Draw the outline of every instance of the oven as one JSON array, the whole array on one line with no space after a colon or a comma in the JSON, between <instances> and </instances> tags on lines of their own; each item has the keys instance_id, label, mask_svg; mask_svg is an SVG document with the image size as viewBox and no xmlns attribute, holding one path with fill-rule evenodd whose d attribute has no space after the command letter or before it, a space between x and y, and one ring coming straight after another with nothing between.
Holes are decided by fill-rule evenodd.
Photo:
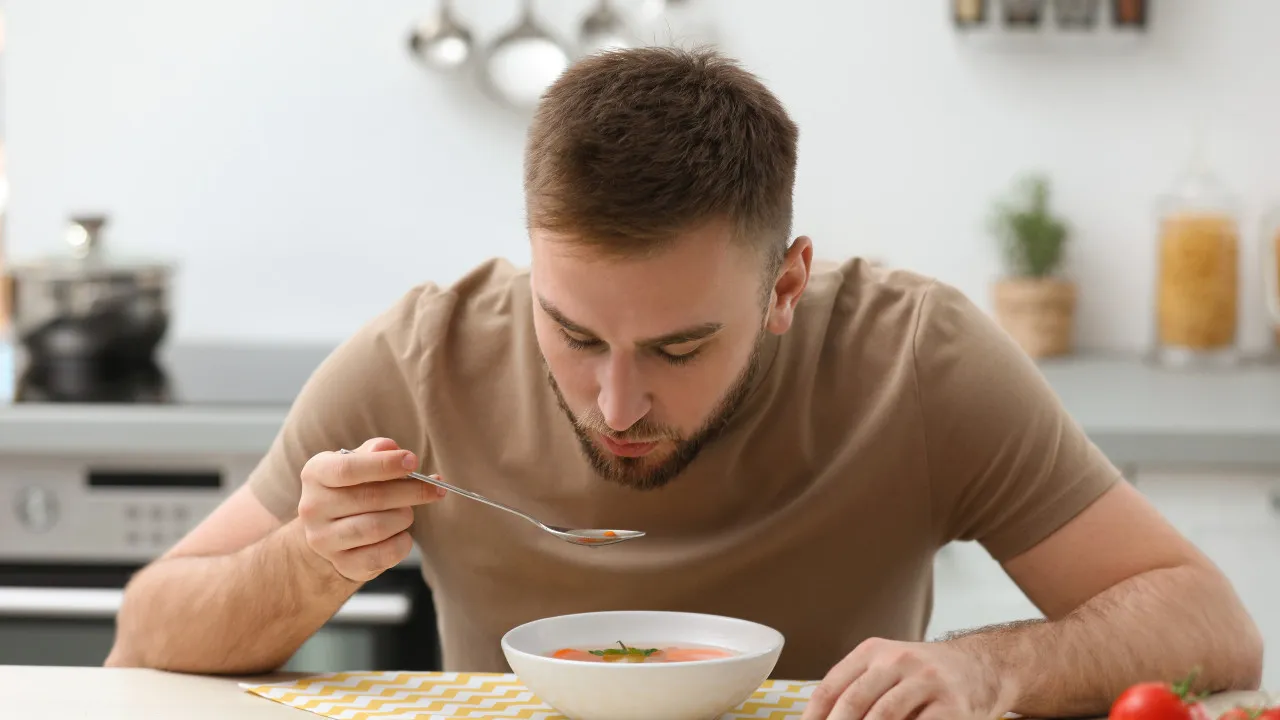
<instances>
[{"instance_id":1,"label":"oven","mask_svg":"<svg viewBox=\"0 0 1280 720\"><path fill-rule=\"evenodd\" d=\"M111 647L123 589L131 574L175 542L247 478L258 458L253 455L198 454L141 455L136 453L38 454L0 453L0 664L101 666ZM416 552L404 563L363 587L291 659L285 669L309 672L349 670L431 670L439 668L438 638L430 593L420 575Z\"/></svg>"}]
</instances>

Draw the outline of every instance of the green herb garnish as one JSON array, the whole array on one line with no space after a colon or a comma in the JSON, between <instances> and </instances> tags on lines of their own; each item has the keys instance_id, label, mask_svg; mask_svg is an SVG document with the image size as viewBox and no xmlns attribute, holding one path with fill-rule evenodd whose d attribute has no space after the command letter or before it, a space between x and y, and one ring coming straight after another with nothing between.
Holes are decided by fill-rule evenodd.
<instances>
[{"instance_id":1,"label":"green herb garnish","mask_svg":"<svg viewBox=\"0 0 1280 720\"><path fill-rule=\"evenodd\" d=\"M601 650L592 650L588 651L590 654L601 657L607 660L615 660L627 657L634 657L645 658L659 651L657 648L634 648L626 646L623 642L618 641L619 649L610 648Z\"/></svg>"}]
</instances>

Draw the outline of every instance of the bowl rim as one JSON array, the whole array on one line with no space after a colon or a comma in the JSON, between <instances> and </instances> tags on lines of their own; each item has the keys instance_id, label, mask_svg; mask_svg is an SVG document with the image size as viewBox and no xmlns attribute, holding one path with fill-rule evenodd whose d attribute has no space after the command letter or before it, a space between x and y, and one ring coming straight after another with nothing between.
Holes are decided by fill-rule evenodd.
<instances>
[{"instance_id":1,"label":"bowl rim","mask_svg":"<svg viewBox=\"0 0 1280 720\"><path fill-rule=\"evenodd\" d=\"M761 658L774 654L779 654L785 645L785 636L776 628L754 621L732 616L698 612L655 610L605 610L562 614L535 619L513 627L502 636L500 644L503 651L555 665L567 665L597 669L609 668L606 672L622 667L631 668L630 672L635 672L637 668L648 668L647 672L665 668L667 672L676 667L702 667L738 663ZM585 663L581 661L557 658L524 651L510 644L511 636L525 628L550 621L589 616L614 616L618 615L658 615L707 618L760 628L773 634L774 639L767 648L755 651L739 653L728 657L684 661L677 663Z\"/></svg>"}]
</instances>

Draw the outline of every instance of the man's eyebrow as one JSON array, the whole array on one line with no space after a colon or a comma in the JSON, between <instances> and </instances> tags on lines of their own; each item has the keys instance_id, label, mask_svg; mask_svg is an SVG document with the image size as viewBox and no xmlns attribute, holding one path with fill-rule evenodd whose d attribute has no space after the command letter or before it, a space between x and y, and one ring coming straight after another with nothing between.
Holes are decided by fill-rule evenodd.
<instances>
[{"instance_id":1,"label":"man's eyebrow","mask_svg":"<svg viewBox=\"0 0 1280 720\"><path fill-rule=\"evenodd\" d=\"M722 323L708 322L687 328L655 338L642 341L638 344L642 346L657 347L687 343L704 339L711 336L720 331L723 327ZM555 321L568 331L587 336L596 337L595 333L569 319L561 311L545 298L539 296L538 301L543 310Z\"/></svg>"},{"instance_id":2,"label":"man's eyebrow","mask_svg":"<svg viewBox=\"0 0 1280 720\"><path fill-rule=\"evenodd\" d=\"M640 345L655 347L688 343L704 339L718 332L724 326L719 323L709 322L688 328L650 340L642 341Z\"/></svg>"},{"instance_id":3,"label":"man's eyebrow","mask_svg":"<svg viewBox=\"0 0 1280 720\"><path fill-rule=\"evenodd\" d=\"M538 301L543 310L555 321L567 330L581 335L585 335L595 337L595 333L575 323L567 318L562 312L546 299L539 295Z\"/></svg>"}]
</instances>

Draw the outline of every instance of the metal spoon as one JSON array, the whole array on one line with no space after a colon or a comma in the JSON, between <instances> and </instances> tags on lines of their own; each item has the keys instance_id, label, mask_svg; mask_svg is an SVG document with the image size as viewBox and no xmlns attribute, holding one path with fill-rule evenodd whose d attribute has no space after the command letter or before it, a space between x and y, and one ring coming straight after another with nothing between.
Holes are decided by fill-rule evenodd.
<instances>
[{"instance_id":1,"label":"metal spoon","mask_svg":"<svg viewBox=\"0 0 1280 720\"><path fill-rule=\"evenodd\" d=\"M546 90L571 63L570 51L538 23L535 17L533 0L523 0L520 18L513 27L500 35L486 48L481 65L483 69L481 76L482 87L501 103L520 111L532 111Z\"/></svg>"},{"instance_id":2,"label":"metal spoon","mask_svg":"<svg viewBox=\"0 0 1280 720\"><path fill-rule=\"evenodd\" d=\"M471 32L458 21L453 13L451 0L443 0L438 14L435 18L420 23L410 35L409 45L411 52L426 64L442 70L454 70L465 64L471 56L474 43Z\"/></svg>"},{"instance_id":3,"label":"metal spoon","mask_svg":"<svg viewBox=\"0 0 1280 720\"><path fill-rule=\"evenodd\" d=\"M635 42L621 15L612 8L611 0L598 0L596 7L583 20L580 27L578 49L580 55L587 55L604 50L633 47Z\"/></svg>"},{"instance_id":4,"label":"metal spoon","mask_svg":"<svg viewBox=\"0 0 1280 720\"><path fill-rule=\"evenodd\" d=\"M407 472L406 476L422 481L516 515L532 523L547 532L573 544L595 547L613 544L642 537L646 534L642 531L597 529L573 529L548 525L523 512L446 482L434 475L425 475L415 472ZM339 454L352 454L351 450L341 449Z\"/></svg>"}]
</instances>

